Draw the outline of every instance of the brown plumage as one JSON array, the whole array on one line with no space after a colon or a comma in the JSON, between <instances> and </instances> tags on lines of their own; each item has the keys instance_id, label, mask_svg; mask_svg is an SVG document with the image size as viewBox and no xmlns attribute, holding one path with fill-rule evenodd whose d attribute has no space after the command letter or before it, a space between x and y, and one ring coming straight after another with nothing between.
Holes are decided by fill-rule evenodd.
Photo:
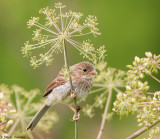
<instances>
[{"instance_id":1,"label":"brown plumage","mask_svg":"<svg viewBox=\"0 0 160 139\"><path fill-rule=\"evenodd\" d=\"M27 130L29 129L33 130L39 121L52 104L63 103L67 104L71 104L73 102L73 98L70 97L70 84L68 80L66 80L62 74L59 74L56 79L51 82L47 87L43 96L43 97L47 97L46 103L43 105L33 118L29 124L27 128ZM92 86L94 77L97 73L94 69L93 65L91 63L87 62L81 62L70 67L70 70L72 74L72 82L74 91L76 95L76 99L78 103L79 102L85 99L88 94L88 93Z\"/></svg>"},{"instance_id":2,"label":"brown plumage","mask_svg":"<svg viewBox=\"0 0 160 139\"><path fill-rule=\"evenodd\" d=\"M43 96L43 97L47 96L50 92L52 92L53 89L57 87L66 83L67 82L62 74L61 74L59 75L58 76L58 77L50 83L47 87Z\"/></svg>"}]
</instances>

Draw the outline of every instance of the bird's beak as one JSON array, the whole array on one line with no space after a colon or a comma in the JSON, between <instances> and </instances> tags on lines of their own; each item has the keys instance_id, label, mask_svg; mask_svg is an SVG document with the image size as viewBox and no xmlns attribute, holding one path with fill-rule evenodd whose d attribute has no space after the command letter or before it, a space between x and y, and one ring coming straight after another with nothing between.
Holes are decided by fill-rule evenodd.
<instances>
[{"instance_id":1,"label":"bird's beak","mask_svg":"<svg viewBox=\"0 0 160 139\"><path fill-rule=\"evenodd\" d=\"M92 75L97 75L98 73L97 74L96 70L94 70L89 73Z\"/></svg>"}]
</instances>

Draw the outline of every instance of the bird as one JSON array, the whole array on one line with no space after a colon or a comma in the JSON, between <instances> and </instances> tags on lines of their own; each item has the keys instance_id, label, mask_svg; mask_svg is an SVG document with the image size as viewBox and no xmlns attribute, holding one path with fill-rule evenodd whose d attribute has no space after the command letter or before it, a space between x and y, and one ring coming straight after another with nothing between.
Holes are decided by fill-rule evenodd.
<instances>
[{"instance_id":1,"label":"bird","mask_svg":"<svg viewBox=\"0 0 160 139\"><path fill-rule=\"evenodd\" d=\"M93 64L87 61L83 61L85 62L81 62L69 67L69 68L71 75L73 89L73 93L71 93L71 91L70 82L68 78L67 80L62 72L59 72L58 76L48 85L43 96L44 97L46 97L46 99L45 103L38 111L30 122L27 127L27 130L31 129L30 130L32 131L49 108L53 105L60 103L67 104L75 113L75 109L72 107L73 101L73 97L75 97L76 101L78 104L82 101L84 101L88 94L93 84L94 78L97 73L95 69L94 68ZM74 116L73 119L73 120L77 120ZM78 113L78 119L80 115Z\"/></svg>"}]
</instances>

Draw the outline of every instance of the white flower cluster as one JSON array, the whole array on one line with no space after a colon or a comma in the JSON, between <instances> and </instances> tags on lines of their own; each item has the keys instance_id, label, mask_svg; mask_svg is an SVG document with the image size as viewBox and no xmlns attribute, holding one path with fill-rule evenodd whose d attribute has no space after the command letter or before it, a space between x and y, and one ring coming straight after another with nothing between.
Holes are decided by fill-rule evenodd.
<instances>
[{"instance_id":1,"label":"white flower cluster","mask_svg":"<svg viewBox=\"0 0 160 139\"><path fill-rule=\"evenodd\" d=\"M23 88L16 85L13 86L9 88L7 85L1 83L0 88L0 123L0 135L3 133L8 133L4 135L6 135L10 136L14 134L15 135L25 135L31 137L29 138L33 138L32 134L26 130L27 125L41 106L43 104L43 100L39 101L41 97L40 92L38 89L34 89L29 91L24 90ZM56 113L54 112L48 112L38 125L39 129L46 132L50 130L50 129L53 125L53 123L58 121L58 117ZM4 94L5 92L5 96L4 98ZM10 127L9 129L8 131L8 127ZM46 124L46 126L43 125Z\"/></svg>"},{"instance_id":2,"label":"white flower cluster","mask_svg":"<svg viewBox=\"0 0 160 139\"><path fill-rule=\"evenodd\" d=\"M13 120L11 119L9 119L9 115L12 113L15 113L15 108L14 110L13 106L7 99L4 95L4 92L0 92L0 135L1 137L6 136L8 136L8 131L9 127L13 124Z\"/></svg>"},{"instance_id":3,"label":"white flower cluster","mask_svg":"<svg viewBox=\"0 0 160 139\"><path fill-rule=\"evenodd\" d=\"M159 83L160 83L160 80L154 76L153 77L153 73L157 75L160 69L159 64L160 66L160 55L154 55L150 52L146 52L145 54L148 58L140 58L136 56L133 65L129 65L128 68L131 69L127 72L127 76L126 89L123 94L122 92L118 94L116 100L114 103L114 107L113 109L121 118L130 114L137 113L137 118L138 126L144 126L147 128L146 129L152 124L160 120L160 91L152 92L149 91L150 87L152 91L152 86L149 86L147 81L143 81L147 79L148 78L144 78L145 75L149 75ZM149 138L153 138L152 137L159 132L159 128L154 129L156 130L150 130L149 134Z\"/></svg>"}]
</instances>

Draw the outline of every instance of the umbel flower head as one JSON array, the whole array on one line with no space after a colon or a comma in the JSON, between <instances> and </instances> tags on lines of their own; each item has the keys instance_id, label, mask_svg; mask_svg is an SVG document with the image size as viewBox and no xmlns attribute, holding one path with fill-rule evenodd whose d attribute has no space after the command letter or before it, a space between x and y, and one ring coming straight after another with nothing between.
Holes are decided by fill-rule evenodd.
<instances>
[{"instance_id":1,"label":"umbel flower head","mask_svg":"<svg viewBox=\"0 0 160 139\"><path fill-rule=\"evenodd\" d=\"M122 118L131 114L137 114L136 119L137 117L138 126L145 126L146 129L148 129L150 125L156 122L160 119L160 91L158 90L154 92L151 91L156 89L148 84L147 78L143 78L148 75L149 75L159 83L160 83L160 81L157 75L159 74L160 66L160 55L156 55L151 53L152 52L147 52L145 53L146 57L142 58L140 58L136 56L134 62L133 60L133 65L129 65L127 66L129 69L126 74L127 74L127 79L126 88L124 92L123 91L118 93L116 99L116 100L113 104L114 106L113 111L114 111ZM149 133L149 138L158 138L154 136L158 133L159 133L159 126L154 129L152 128ZM157 74L156 76L152 74Z\"/></svg>"},{"instance_id":2,"label":"umbel flower head","mask_svg":"<svg viewBox=\"0 0 160 139\"><path fill-rule=\"evenodd\" d=\"M0 137L3 138L3 136L7 136L8 134L7 135L9 127L13 124L13 120L8 118L8 117L10 114L15 112L15 109L14 109L12 104L8 101L4 94L4 92L0 91Z\"/></svg>"},{"instance_id":3,"label":"umbel flower head","mask_svg":"<svg viewBox=\"0 0 160 139\"><path fill-rule=\"evenodd\" d=\"M104 102L105 103L107 99L107 95L109 92L109 90L111 90L118 93L119 92L120 92L119 88L120 89L124 87L126 83L126 73L124 71L120 70L118 70L115 68L108 67L107 62L103 61L100 61L95 67L96 69L99 73L95 78L93 86L94 88L94 90L90 92L90 94L94 93L98 93L97 94L95 98L94 103L91 105L87 104L83 109L84 114L92 118L94 115L95 108L101 108L101 110L104 106ZM108 113L107 118L109 119L113 115L112 111L111 113Z\"/></svg>"},{"instance_id":4,"label":"umbel flower head","mask_svg":"<svg viewBox=\"0 0 160 139\"><path fill-rule=\"evenodd\" d=\"M9 103L10 108L12 105L13 109L12 112L8 113L7 117L12 125L10 125L10 127L7 132L7 135L11 136L12 135L16 135L21 136L26 135L30 137L31 138L33 138L32 134L26 130L27 125L30 121L41 106L43 100L39 101L41 97L40 92L38 89L34 89L29 91L24 90L23 88L16 85L13 86L9 88L7 85L3 84L1 84L0 87L0 92L2 92L6 95L5 96ZM54 123L58 121L58 117L56 113L54 112L48 112L39 123L38 126L40 130L43 131L48 132L51 128L53 124ZM38 135L41 136L41 134ZM14 109L14 114L13 112ZM45 123L45 127L44 125Z\"/></svg>"},{"instance_id":5,"label":"umbel flower head","mask_svg":"<svg viewBox=\"0 0 160 139\"><path fill-rule=\"evenodd\" d=\"M74 47L86 58L93 61L96 65L97 60L98 58L98 60L102 58L105 51L103 46L96 50L94 49L93 44L92 45L90 40L86 40L82 42L79 42L73 39L79 36L83 36L85 35L92 34L95 36L100 35L99 29L97 28L98 22L97 24L97 19L95 16L89 15L85 18L84 23L80 24L80 19L82 18L83 14L79 12L67 11L69 12L62 12L66 5L62 5L60 2L55 4L55 6L56 10L48 8L48 7L40 9L39 13L44 15L46 16L45 20L45 24L43 25L39 23L39 17L33 17L29 20L27 24L29 29L30 28L34 26L38 28L33 31L33 35L32 40L38 42L33 44L32 44L28 41L26 42L24 47L22 48L22 52L25 56L31 56L31 64L32 68L36 68L40 65L45 62L47 66L48 65L52 63L53 57L53 53L56 52L63 52L65 43L67 42L68 43ZM47 48L47 52L39 54L39 58L35 57L37 56L32 56L31 55L31 53L34 49L38 49L39 48Z\"/></svg>"},{"instance_id":6,"label":"umbel flower head","mask_svg":"<svg viewBox=\"0 0 160 139\"><path fill-rule=\"evenodd\" d=\"M140 58L136 56L134 62L133 60L133 65L129 65L127 66L130 70L129 69L128 74L130 74L130 77L133 78L135 79L133 80L140 79L144 78L145 74L150 76L155 79L160 83L160 81L153 76L153 74L157 74L158 72L159 69L160 71L160 55L153 54L150 52L145 52L146 57L144 58Z\"/></svg>"}]
</instances>

